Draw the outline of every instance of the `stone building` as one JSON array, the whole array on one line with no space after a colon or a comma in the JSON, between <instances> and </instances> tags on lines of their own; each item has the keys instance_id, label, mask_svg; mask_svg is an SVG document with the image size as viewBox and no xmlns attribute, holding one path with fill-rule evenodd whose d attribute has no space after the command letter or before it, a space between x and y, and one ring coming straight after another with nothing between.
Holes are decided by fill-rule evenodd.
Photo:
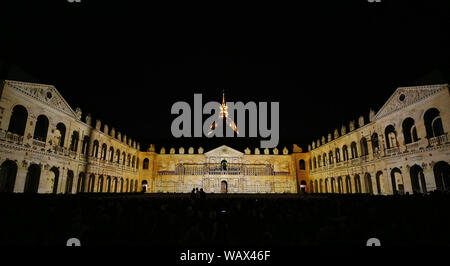
<instances>
[{"instance_id":1,"label":"stone building","mask_svg":"<svg viewBox=\"0 0 450 266\"><path fill-rule=\"evenodd\" d=\"M83 122L80 109L73 111L54 86L13 81L8 80L0 83L0 190L10 192L66 193L89 192L116 192L137 191L139 187L139 174L137 169L139 144L128 137L98 121L92 126L89 114Z\"/></svg>"},{"instance_id":2,"label":"stone building","mask_svg":"<svg viewBox=\"0 0 450 266\"><path fill-rule=\"evenodd\" d=\"M306 153L294 143L291 154L285 146L280 152L277 148L269 150L247 149L243 152L224 146L206 152L201 148L161 148L157 153L153 144L147 151L140 151L140 144L97 120L93 126L89 114L82 120L81 109L72 110L54 86L5 80L0 85L0 192L68 193L91 192L107 192L118 193L144 191L150 193L165 192L186 193L195 188L203 188L206 192L221 193L295 193L299 192L334 193L375 193L385 194L413 192L424 192L436 189L449 189L449 144L446 131L449 127L449 90L447 85L440 85L399 88L378 113L371 111L368 124L361 117L356 125L354 121L350 123L348 132L346 126L314 141Z\"/></svg>"},{"instance_id":3,"label":"stone building","mask_svg":"<svg viewBox=\"0 0 450 266\"><path fill-rule=\"evenodd\" d=\"M411 87L399 87L378 112L370 111L370 121L366 122L363 117L359 118L357 129L353 120L349 125L349 132L342 126L340 131L334 130L334 139L329 133L327 142L314 142L309 146L311 159L309 161L309 186L312 193L359 193L388 194L423 193L434 190L450 190L450 170L449 165L450 153L448 135L450 127L450 100L448 84Z\"/></svg>"}]
</instances>

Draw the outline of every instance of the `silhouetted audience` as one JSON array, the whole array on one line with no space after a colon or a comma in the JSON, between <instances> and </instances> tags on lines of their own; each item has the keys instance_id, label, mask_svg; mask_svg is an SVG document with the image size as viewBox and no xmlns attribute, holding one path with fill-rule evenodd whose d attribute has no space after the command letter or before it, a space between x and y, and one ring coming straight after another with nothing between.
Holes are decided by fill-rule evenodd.
<instances>
[{"instance_id":1,"label":"silhouetted audience","mask_svg":"<svg viewBox=\"0 0 450 266\"><path fill-rule=\"evenodd\" d=\"M190 194L100 194L55 195L49 194L0 194L0 227L0 245L64 245L68 238L73 237L79 238L84 245L114 245L127 244L131 245L180 246L294 246L317 245L351 245L362 246L371 237L379 238L385 246L426 244L435 245L450 245L450 211L450 195L442 192L435 192L425 195L383 196L372 196L363 194L343 195L330 194L310 195L273 194L267 195L211 194L206 195L203 189L193 189Z\"/></svg>"}]
</instances>

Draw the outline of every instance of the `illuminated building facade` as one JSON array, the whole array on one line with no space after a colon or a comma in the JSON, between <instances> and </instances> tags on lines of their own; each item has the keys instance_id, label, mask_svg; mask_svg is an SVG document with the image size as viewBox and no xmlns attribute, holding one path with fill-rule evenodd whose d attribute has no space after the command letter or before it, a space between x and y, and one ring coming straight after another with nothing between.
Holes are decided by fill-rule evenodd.
<instances>
[{"instance_id":1,"label":"illuminated building facade","mask_svg":"<svg viewBox=\"0 0 450 266\"><path fill-rule=\"evenodd\" d=\"M360 117L357 128L351 121L348 133L346 127L314 142L305 153L295 144L291 153L285 147L280 151L276 149L247 149L243 152L224 146L205 152L201 148L162 148L157 152L152 144L147 151L140 151L140 144L98 120L92 125L90 115L83 117L80 109L72 110L54 86L5 80L0 85L0 192L64 193L93 192L99 193L106 192L117 193L145 191L149 193L167 192L188 193L194 188L202 188L209 193L294 193L301 192L324 193L364 193L383 194L425 192L437 189L450 190L449 167L450 146L447 135L450 124L450 100L448 85L438 85L398 88L378 113L370 111L370 122L366 123Z\"/></svg>"}]
</instances>

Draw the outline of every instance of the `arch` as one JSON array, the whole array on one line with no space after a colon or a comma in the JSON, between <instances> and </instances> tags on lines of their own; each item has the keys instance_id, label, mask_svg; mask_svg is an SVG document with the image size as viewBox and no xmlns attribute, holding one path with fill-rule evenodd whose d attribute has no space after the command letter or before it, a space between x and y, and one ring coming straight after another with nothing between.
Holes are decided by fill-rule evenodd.
<instances>
[{"instance_id":1,"label":"arch","mask_svg":"<svg viewBox=\"0 0 450 266\"><path fill-rule=\"evenodd\" d=\"M352 159L358 158L357 147L356 141L355 143L354 140L351 144L351 149Z\"/></svg>"},{"instance_id":2,"label":"arch","mask_svg":"<svg viewBox=\"0 0 450 266\"><path fill-rule=\"evenodd\" d=\"M116 163L119 164L120 164L121 153L119 149L117 149L116 152Z\"/></svg>"},{"instance_id":3,"label":"arch","mask_svg":"<svg viewBox=\"0 0 450 266\"><path fill-rule=\"evenodd\" d=\"M439 136L444 134L443 126L442 124L442 120L440 116L440 111L436 108L429 108L424 114L424 122L427 135L427 138L430 138Z\"/></svg>"},{"instance_id":4,"label":"arch","mask_svg":"<svg viewBox=\"0 0 450 266\"><path fill-rule=\"evenodd\" d=\"M337 178L338 192L340 194L344 193L343 181L341 176L340 176Z\"/></svg>"},{"instance_id":5,"label":"arch","mask_svg":"<svg viewBox=\"0 0 450 266\"><path fill-rule=\"evenodd\" d=\"M391 180L393 192L394 195L399 194L403 194L404 190L403 183L403 178L402 173L399 168L393 168L391 171Z\"/></svg>"},{"instance_id":6,"label":"arch","mask_svg":"<svg viewBox=\"0 0 450 266\"><path fill-rule=\"evenodd\" d=\"M331 186L331 193L335 193L335 180L332 176L330 184Z\"/></svg>"},{"instance_id":7,"label":"arch","mask_svg":"<svg viewBox=\"0 0 450 266\"><path fill-rule=\"evenodd\" d=\"M310 182L310 193L314 193L314 183L312 179Z\"/></svg>"},{"instance_id":8,"label":"arch","mask_svg":"<svg viewBox=\"0 0 450 266\"><path fill-rule=\"evenodd\" d=\"M345 178L346 188L346 192L348 193L352 193L352 189L351 178L348 174Z\"/></svg>"},{"instance_id":9,"label":"arch","mask_svg":"<svg viewBox=\"0 0 450 266\"><path fill-rule=\"evenodd\" d=\"M1 164L0 169L0 192L14 192L14 188L17 174L18 167L16 163L14 161L10 160L6 160Z\"/></svg>"},{"instance_id":10,"label":"arch","mask_svg":"<svg viewBox=\"0 0 450 266\"><path fill-rule=\"evenodd\" d=\"M125 192L129 192L129 180L130 179L126 178L125 183Z\"/></svg>"},{"instance_id":11,"label":"arch","mask_svg":"<svg viewBox=\"0 0 450 266\"><path fill-rule=\"evenodd\" d=\"M68 170L67 173L66 183L65 190L65 194L71 194L72 192L73 182L74 174L72 170Z\"/></svg>"},{"instance_id":12,"label":"arch","mask_svg":"<svg viewBox=\"0 0 450 266\"><path fill-rule=\"evenodd\" d=\"M136 169L139 169L139 159L137 156L136 161Z\"/></svg>"},{"instance_id":13,"label":"arch","mask_svg":"<svg viewBox=\"0 0 450 266\"><path fill-rule=\"evenodd\" d=\"M79 138L79 132L77 131L73 131L71 138L70 150L76 152L78 148Z\"/></svg>"},{"instance_id":14,"label":"arch","mask_svg":"<svg viewBox=\"0 0 450 266\"><path fill-rule=\"evenodd\" d=\"M127 166L130 167L131 161L131 156L129 153L127 156Z\"/></svg>"},{"instance_id":15,"label":"arch","mask_svg":"<svg viewBox=\"0 0 450 266\"><path fill-rule=\"evenodd\" d=\"M332 165L334 163L333 160L333 153L330 149L329 154L329 158L328 156L329 161L329 165Z\"/></svg>"},{"instance_id":16,"label":"arch","mask_svg":"<svg viewBox=\"0 0 450 266\"><path fill-rule=\"evenodd\" d=\"M435 175L436 189L439 190L443 190L450 191L450 167L448 163L444 161L438 161L433 167L434 177Z\"/></svg>"},{"instance_id":17,"label":"arch","mask_svg":"<svg viewBox=\"0 0 450 266\"><path fill-rule=\"evenodd\" d=\"M92 154L93 157L98 158L99 143L98 140L94 140Z\"/></svg>"},{"instance_id":18,"label":"arch","mask_svg":"<svg viewBox=\"0 0 450 266\"><path fill-rule=\"evenodd\" d=\"M393 125L388 125L385 129L385 137L386 145L387 149L393 148L398 146L397 143L397 138L396 131Z\"/></svg>"},{"instance_id":19,"label":"arch","mask_svg":"<svg viewBox=\"0 0 450 266\"><path fill-rule=\"evenodd\" d=\"M426 193L427 191L425 179L422 167L420 167L420 166L416 164L409 168L411 181L412 189L414 194L421 193Z\"/></svg>"},{"instance_id":20,"label":"arch","mask_svg":"<svg viewBox=\"0 0 450 266\"><path fill-rule=\"evenodd\" d=\"M305 170L305 161L302 159L300 159L299 162L299 169L301 170Z\"/></svg>"},{"instance_id":21,"label":"arch","mask_svg":"<svg viewBox=\"0 0 450 266\"><path fill-rule=\"evenodd\" d=\"M322 162L322 158L321 155L318 155L318 162L317 160L318 163L318 167L321 167L322 165L321 160Z\"/></svg>"},{"instance_id":22,"label":"arch","mask_svg":"<svg viewBox=\"0 0 450 266\"><path fill-rule=\"evenodd\" d=\"M367 156L369 153L367 141L368 140L364 137L362 137L360 141L361 152L361 156Z\"/></svg>"},{"instance_id":23,"label":"arch","mask_svg":"<svg viewBox=\"0 0 450 266\"><path fill-rule=\"evenodd\" d=\"M112 162L113 162L114 158L114 148L111 146L109 149L109 161Z\"/></svg>"},{"instance_id":24,"label":"arch","mask_svg":"<svg viewBox=\"0 0 450 266\"><path fill-rule=\"evenodd\" d=\"M89 138L90 140L89 135L88 137L87 135L83 137L82 149L81 153L85 155L88 155L89 149Z\"/></svg>"},{"instance_id":25,"label":"arch","mask_svg":"<svg viewBox=\"0 0 450 266\"><path fill-rule=\"evenodd\" d=\"M325 193L328 193L328 189L329 183L328 178L325 178L324 184L325 186Z\"/></svg>"},{"instance_id":26,"label":"arch","mask_svg":"<svg viewBox=\"0 0 450 266\"><path fill-rule=\"evenodd\" d=\"M227 193L228 191L228 186L227 181L223 180L221 182L221 193Z\"/></svg>"},{"instance_id":27,"label":"arch","mask_svg":"<svg viewBox=\"0 0 450 266\"><path fill-rule=\"evenodd\" d=\"M106 181L107 181L106 185L107 183L107 187L106 192L110 193L111 191L111 185L112 179L111 181L111 176L107 176Z\"/></svg>"},{"instance_id":28,"label":"arch","mask_svg":"<svg viewBox=\"0 0 450 266\"><path fill-rule=\"evenodd\" d=\"M101 147L101 159L105 161L106 161L107 151L107 147L106 143L103 143Z\"/></svg>"},{"instance_id":29,"label":"arch","mask_svg":"<svg viewBox=\"0 0 450 266\"><path fill-rule=\"evenodd\" d=\"M44 115L39 115L36 122L35 127L33 138L40 141L45 142L46 142L47 134L48 132L49 122L48 118Z\"/></svg>"},{"instance_id":30,"label":"arch","mask_svg":"<svg viewBox=\"0 0 450 266\"><path fill-rule=\"evenodd\" d=\"M104 176L102 175L100 175L97 182L97 192L101 192L99 193L103 192L104 180Z\"/></svg>"},{"instance_id":31,"label":"arch","mask_svg":"<svg viewBox=\"0 0 450 266\"><path fill-rule=\"evenodd\" d=\"M89 177L88 186L88 190L86 191L90 192L94 192L95 190L95 174L91 174Z\"/></svg>"},{"instance_id":32,"label":"arch","mask_svg":"<svg viewBox=\"0 0 450 266\"><path fill-rule=\"evenodd\" d=\"M361 193L362 191L360 177L357 173L354 177L354 183L355 189L355 193Z\"/></svg>"},{"instance_id":33,"label":"arch","mask_svg":"<svg viewBox=\"0 0 450 266\"><path fill-rule=\"evenodd\" d=\"M138 183L136 179L134 183L134 192L137 192L138 187Z\"/></svg>"},{"instance_id":34,"label":"arch","mask_svg":"<svg viewBox=\"0 0 450 266\"><path fill-rule=\"evenodd\" d=\"M134 181L132 178L130 181L130 187L129 192L133 192L133 189Z\"/></svg>"},{"instance_id":35,"label":"arch","mask_svg":"<svg viewBox=\"0 0 450 266\"><path fill-rule=\"evenodd\" d=\"M327 157L326 159L327 155L326 153L323 153L322 160L323 158L323 166L326 166L327 164Z\"/></svg>"},{"instance_id":36,"label":"arch","mask_svg":"<svg viewBox=\"0 0 450 266\"><path fill-rule=\"evenodd\" d=\"M17 134L21 136L23 136L25 131L28 114L27 110L24 106L20 105L17 105L13 108L11 117L9 122L8 131L9 132Z\"/></svg>"},{"instance_id":37,"label":"arch","mask_svg":"<svg viewBox=\"0 0 450 266\"><path fill-rule=\"evenodd\" d=\"M77 185L77 191L78 193L85 192L85 185L86 183L85 176L84 172L80 172L79 175Z\"/></svg>"},{"instance_id":38,"label":"arch","mask_svg":"<svg viewBox=\"0 0 450 266\"><path fill-rule=\"evenodd\" d=\"M64 123L61 122L57 124L56 129L58 130L60 134L59 143L56 143L56 145L62 147L64 146L66 130L66 127Z\"/></svg>"},{"instance_id":39,"label":"arch","mask_svg":"<svg viewBox=\"0 0 450 266\"><path fill-rule=\"evenodd\" d=\"M133 154L132 159L131 167L134 168L135 166L135 157Z\"/></svg>"},{"instance_id":40,"label":"arch","mask_svg":"<svg viewBox=\"0 0 450 266\"><path fill-rule=\"evenodd\" d=\"M307 185L306 187L307 183L303 180L301 180L300 183L300 190L302 194L306 193L306 189Z\"/></svg>"},{"instance_id":41,"label":"arch","mask_svg":"<svg viewBox=\"0 0 450 266\"><path fill-rule=\"evenodd\" d=\"M314 193L318 193L318 181L316 180L314 180Z\"/></svg>"},{"instance_id":42,"label":"arch","mask_svg":"<svg viewBox=\"0 0 450 266\"><path fill-rule=\"evenodd\" d=\"M340 153L340 149L338 148L335 149L336 158L335 159L336 163L339 163L341 160Z\"/></svg>"},{"instance_id":43,"label":"arch","mask_svg":"<svg viewBox=\"0 0 450 266\"><path fill-rule=\"evenodd\" d=\"M25 194L26 193L37 193L38 191L40 179L41 172L41 168L39 165L35 164L31 164L28 168L24 189Z\"/></svg>"},{"instance_id":44,"label":"arch","mask_svg":"<svg viewBox=\"0 0 450 266\"><path fill-rule=\"evenodd\" d=\"M372 149L374 154L378 153L379 149L379 143L378 134L375 132L374 132L371 137Z\"/></svg>"},{"instance_id":45,"label":"arch","mask_svg":"<svg viewBox=\"0 0 450 266\"><path fill-rule=\"evenodd\" d=\"M147 191L148 183L146 180L143 180L141 183L141 188L142 192L146 193L145 192Z\"/></svg>"},{"instance_id":46,"label":"arch","mask_svg":"<svg viewBox=\"0 0 450 266\"><path fill-rule=\"evenodd\" d=\"M316 157L313 157L313 166L315 170L317 167Z\"/></svg>"},{"instance_id":47,"label":"arch","mask_svg":"<svg viewBox=\"0 0 450 266\"><path fill-rule=\"evenodd\" d=\"M349 158L347 145L344 145L342 148L343 157L343 161L347 161Z\"/></svg>"},{"instance_id":48,"label":"arch","mask_svg":"<svg viewBox=\"0 0 450 266\"><path fill-rule=\"evenodd\" d=\"M380 195L382 194L381 185L381 180L383 176L383 172L382 171L378 171L376 174L376 180L377 194Z\"/></svg>"},{"instance_id":49,"label":"arch","mask_svg":"<svg viewBox=\"0 0 450 266\"><path fill-rule=\"evenodd\" d=\"M118 179L119 181L119 183L118 192L122 193L123 191L123 185L124 181L123 183L123 178Z\"/></svg>"},{"instance_id":50,"label":"arch","mask_svg":"<svg viewBox=\"0 0 450 266\"><path fill-rule=\"evenodd\" d=\"M410 117L409 117L405 119L402 124L402 128L404 139L405 144L407 144L415 142L419 140L417 134L417 132L414 120Z\"/></svg>"},{"instance_id":51,"label":"arch","mask_svg":"<svg viewBox=\"0 0 450 266\"><path fill-rule=\"evenodd\" d=\"M58 187L59 181L59 169L57 167L53 167L49 170L54 174L53 182L53 186L52 191L53 194L57 194Z\"/></svg>"},{"instance_id":52,"label":"arch","mask_svg":"<svg viewBox=\"0 0 450 266\"><path fill-rule=\"evenodd\" d=\"M323 181L321 178L319 181L319 191L320 193L324 193L323 186Z\"/></svg>"},{"instance_id":53,"label":"arch","mask_svg":"<svg viewBox=\"0 0 450 266\"><path fill-rule=\"evenodd\" d=\"M126 161L126 155L125 151L123 152L122 153L123 164L125 167Z\"/></svg>"},{"instance_id":54,"label":"arch","mask_svg":"<svg viewBox=\"0 0 450 266\"><path fill-rule=\"evenodd\" d=\"M112 181L113 183L113 191L111 192L117 193L118 191L118 178L116 177L114 177Z\"/></svg>"},{"instance_id":55,"label":"arch","mask_svg":"<svg viewBox=\"0 0 450 266\"><path fill-rule=\"evenodd\" d=\"M371 175L368 173L366 173L365 176L365 192L372 195L373 193L373 189Z\"/></svg>"}]
</instances>

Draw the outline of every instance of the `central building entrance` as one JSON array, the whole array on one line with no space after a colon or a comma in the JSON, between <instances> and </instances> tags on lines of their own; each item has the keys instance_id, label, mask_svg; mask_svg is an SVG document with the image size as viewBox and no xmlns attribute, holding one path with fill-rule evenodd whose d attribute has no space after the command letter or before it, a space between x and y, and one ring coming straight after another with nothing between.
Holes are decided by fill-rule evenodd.
<instances>
[{"instance_id":1,"label":"central building entrance","mask_svg":"<svg viewBox=\"0 0 450 266\"><path fill-rule=\"evenodd\" d=\"M221 181L221 193L227 193L228 185L226 181Z\"/></svg>"}]
</instances>

